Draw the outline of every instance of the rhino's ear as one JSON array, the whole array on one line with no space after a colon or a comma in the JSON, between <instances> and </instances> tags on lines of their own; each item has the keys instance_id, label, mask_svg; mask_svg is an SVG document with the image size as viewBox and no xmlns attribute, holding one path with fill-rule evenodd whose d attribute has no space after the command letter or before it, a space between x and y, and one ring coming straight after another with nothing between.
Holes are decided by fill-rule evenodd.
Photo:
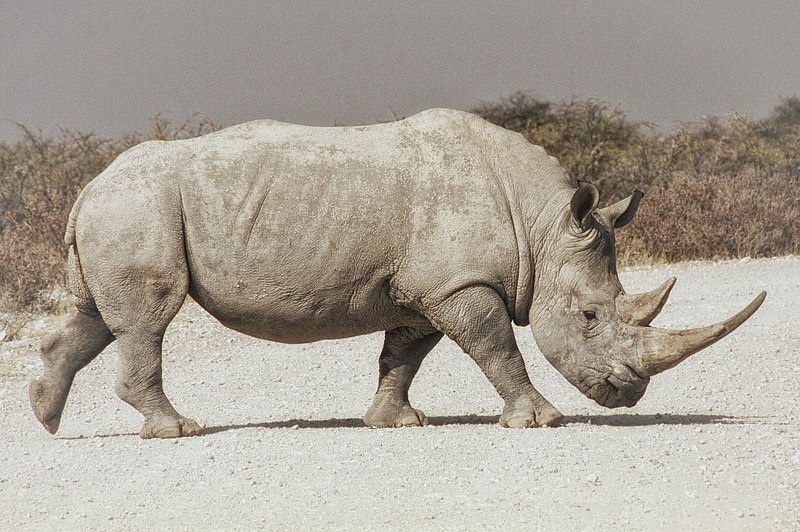
<instances>
[{"instance_id":1,"label":"rhino's ear","mask_svg":"<svg viewBox=\"0 0 800 532\"><path fill-rule=\"evenodd\" d=\"M611 226L616 229L623 227L631 221L637 210L640 202L644 194L636 189L632 195L618 202L597 211L599 214L608 220Z\"/></svg>"},{"instance_id":2,"label":"rhino's ear","mask_svg":"<svg viewBox=\"0 0 800 532\"><path fill-rule=\"evenodd\" d=\"M575 192L572 198L570 207L573 218L580 227L584 227L587 221L597 207L599 200L599 191L592 183L581 183Z\"/></svg>"}]
</instances>

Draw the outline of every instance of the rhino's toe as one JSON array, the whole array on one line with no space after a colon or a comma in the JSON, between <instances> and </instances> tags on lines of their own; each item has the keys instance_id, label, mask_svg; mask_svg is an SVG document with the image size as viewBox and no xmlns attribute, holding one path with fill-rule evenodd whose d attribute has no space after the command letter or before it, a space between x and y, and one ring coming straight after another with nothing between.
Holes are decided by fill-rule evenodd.
<instances>
[{"instance_id":1,"label":"rhino's toe","mask_svg":"<svg viewBox=\"0 0 800 532\"><path fill-rule=\"evenodd\" d=\"M157 418L145 421L140 432L140 437L144 439L158 438L161 439L194 436L202 434L202 427L197 423L190 419L181 416L177 418Z\"/></svg>"},{"instance_id":2,"label":"rhino's toe","mask_svg":"<svg viewBox=\"0 0 800 532\"><path fill-rule=\"evenodd\" d=\"M424 426L428 425L428 420L426 415L421 411L409 406L408 408L404 409L395 421L395 427L412 426Z\"/></svg>"},{"instance_id":3,"label":"rhino's toe","mask_svg":"<svg viewBox=\"0 0 800 532\"><path fill-rule=\"evenodd\" d=\"M551 427L560 425L565 417L558 410L553 407L543 412L538 413L536 421L541 426L546 426Z\"/></svg>"},{"instance_id":4,"label":"rhino's toe","mask_svg":"<svg viewBox=\"0 0 800 532\"><path fill-rule=\"evenodd\" d=\"M412 407L408 404L400 405L384 404L386 403L372 406L364 417L364 422L367 426L377 428L396 428L410 426L426 426L428 422L427 416L421 411Z\"/></svg>"},{"instance_id":5,"label":"rhino's toe","mask_svg":"<svg viewBox=\"0 0 800 532\"><path fill-rule=\"evenodd\" d=\"M506 406L503 413L500 418L500 423L503 427L512 428L530 428L546 426L551 427L559 425L563 419L563 414L548 402L536 405L534 402L526 400L512 406Z\"/></svg>"}]
</instances>

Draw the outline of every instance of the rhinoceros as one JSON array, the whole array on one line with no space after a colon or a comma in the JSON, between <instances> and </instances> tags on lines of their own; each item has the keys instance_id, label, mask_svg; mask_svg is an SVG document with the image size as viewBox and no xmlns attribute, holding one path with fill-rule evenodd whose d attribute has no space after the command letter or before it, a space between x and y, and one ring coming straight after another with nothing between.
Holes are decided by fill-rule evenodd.
<instances>
[{"instance_id":1,"label":"rhinoceros","mask_svg":"<svg viewBox=\"0 0 800 532\"><path fill-rule=\"evenodd\" d=\"M553 426L563 415L532 386L511 325L530 326L541 353L562 375L588 397L607 407L634 406L644 393L650 378L727 335L752 315L765 299L764 291L739 313L719 324L674 332L648 326L665 303L675 279L646 294L627 294L619 284L615 256L615 230L630 222L643 195L639 193L600 209L598 188L571 178L553 157L521 136L464 112L436 108L393 123L354 127L308 127L265 120L249 122L189 140L145 142L125 152L81 191L67 222L69 284L78 312L63 328L42 340L43 376L30 382L29 395L35 415L48 431L55 434L75 375L114 340L120 349L115 393L144 416L140 437L177 437L201 434L200 424L177 413L162 389L162 341L166 329L188 295L225 326L252 336L283 343L302 343L385 331L376 396L364 417L365 425L380 427L426 425L426 416L409 403L408 390L425 356L445 334L477 363L505 403L499 421L505 427Z\"/></svg>"}]
</instances>

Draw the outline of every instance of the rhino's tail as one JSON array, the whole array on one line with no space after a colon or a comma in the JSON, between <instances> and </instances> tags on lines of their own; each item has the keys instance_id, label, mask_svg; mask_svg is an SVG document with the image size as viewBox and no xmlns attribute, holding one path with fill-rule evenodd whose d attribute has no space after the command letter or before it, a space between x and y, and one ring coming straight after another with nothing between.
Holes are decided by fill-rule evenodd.
<instances>
[{"instance_id":1,"label":"rhino's tail","mask_svg":"<svg viewBox=\"0 0 800 532\"><path fill-rule=\"evenodd\" d=\"M77 216L84 201L86 190L85 188L79 195L74 204L70 212L64 237L64 241L67 246L74 246L76 242L76 236L75 238Z\"/></svg>"},{"instance_id":2,"label":"rhino's tail","mask_svg":"<svg viewBox=\"0 0 800 532\"><path fill-rule=\"evenodd\" d=\"M70 292L83 303L88 303L93 301L93 297L85 281L78 253L75 245L70 245L68 252L68 262L67 267L68 271L67 286Z\"/></svg>"},{"instance_id":3,"label":"rhino's tail","mask_svg":"<svg viewBox=\"0 0 800 532\"><path fill-rule=\"evenodd\" d=\"M67 286L70 292L77 298L83 302L87 303L93 301L93 297L85 281L78 253L76 241L76 223L78 215L86 194L86 189L84 189L77 199L70 212L65 233L64 240L65 244L69 246L67 264L68 275L67 280Z\"/></svg>"}]
</instances>

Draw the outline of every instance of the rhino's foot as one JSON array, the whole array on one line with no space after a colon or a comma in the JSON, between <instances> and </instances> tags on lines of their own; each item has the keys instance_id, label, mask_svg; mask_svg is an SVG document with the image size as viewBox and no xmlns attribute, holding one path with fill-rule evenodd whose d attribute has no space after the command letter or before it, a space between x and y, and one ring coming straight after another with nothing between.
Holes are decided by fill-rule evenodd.
<instances>
[{"instance_id":1,"label":"rhino's foot","mask_svg":"<svg viewBox=\"0 0 800 532\"><path fill-rule=\"evenodd\" d=\"M202 428L199 424L192 420L179 415L178 417L158 417L146 419L140 432L140 437L144 439L157 438L174 438L190 436L196 436L202 434Z\"/></svg>"},{"instance_id":2,"label":"rhino's foot","mask_svg":"<svg viewBox=\"0 0 800 532\"><path fill-rule=\"evenodd\" d=\"M379 428L396 428L408 426L425 426L429 423L426 415L421 411L412 407L407 403L398 404L385 402L381 403L375 402L370 408L363 419L365 424L370 427Z\"/></svg>"},{"instance_id":3,"label":"rhino's foot","mask_svg":"<svg viewBox=\"0 0 800 532\"><path fill-rule=\"evenodd\" d=\"M512 428L528 428L546 426L556 426L560 424L564 417L555 407L545 400L543 403L537 404L526 398L518 399L514 404L507 404L500 418L500 423L503 427Z\"/></svg>"},{"instance_id":4,"label":"rhino's foot","mask_svg":"<svg viewBox=\"0 0 800 532\"><path fill-rule=\"evenodd\" d=\"M55 434L58 430L68 391L69 391L69 385L55 385L50 380L42 379L34 379L29 386L29 399L35 415L40 422L50 434Z\"/></svg>"}]
</instances>

